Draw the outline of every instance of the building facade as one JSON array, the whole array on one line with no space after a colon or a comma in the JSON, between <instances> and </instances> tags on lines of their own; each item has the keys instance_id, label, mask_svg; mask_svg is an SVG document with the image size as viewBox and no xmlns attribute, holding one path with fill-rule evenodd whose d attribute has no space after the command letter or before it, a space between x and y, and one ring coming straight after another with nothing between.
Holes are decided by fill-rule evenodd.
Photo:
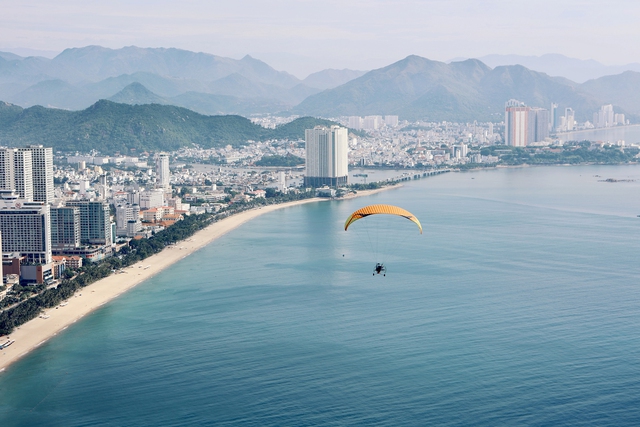
<instances>
[{"instance_id":1,"label":"building facade","mask_svg":"<svg viewBox=\"0 0 640 427\"><path fill-rule=\"evenodd\" d=\"M116 207L116 236L129 236L131 227L135 227L137 232L141 229L140 218L140 207L136 204L130 205L120 205ZM137 225L130 225L131 222L139 224Z\"/></svg>"},{"instance_id":2,"label":"building facade","mask_svg":"<svg viewBox=\"0 0 640 427\"><path fill-rule=\"evenodd\" d=\"M512 99L507 102L505 106L505 144L511 146L522 147L527 146L529 114L530 108L523 103Z\"/></svg>"},{"instance_id":3,"label":"building facade","mask_svg":"<svg viewBox=\"0 0 640 427\"><path fill-rule=\"evenodd\" d=\"M549 127L550 119L549 110L541 108L531 108L529 112L528 121L528 131L527 144L544 141L549 135Z\"/></svg>"},{"instance_id":4,"label":"building facade","mask_svg":"<svg viewBox=\"0 0 640 427\"><path fill-rule=\"evenodd\" d=\"M510 146L519 147L523 147L535 142L543 142L549 135L550 118L549 111L543 108L529 107L519 101L512 99L505 104L505 144Z\"/></svg>"},{"instance_id":5,"label":"building facade","mask_svg":"<svg viewBox=\"0 0 640 427\"><path fill-rule=\"evenodd\" d=\"M54 196L53 165L53 152L51 147L44 147L41 145L30 145L26 147L17 149L20 152L31 152L33 199L32 200L47 203L53 203Z\"/></svg>"},{"instance_id":6,"label":"building facade","mask_svg":"<svg viewBox=\"0 0 640 427\"><path fill-rule=\"evenodd\" d=\"M334 187L345 185L348 183L348 129L338 126L326 127L318 126L313 129L307 129L305 132L306 148L306 170L304 180L304 185L311 187L320 187L326 185Z\"/></svg>"},{"instance_id":7,"label":"building facade","mask_svg":"<svg viewBox=\"0 0 640 427\"><path fill-rule=\"evenodd\" d=\"M155 189L151 190L145 190L139 194L139 205L142 210L158 207L165 205L164 200L165 193L163 189Z\"/></svg>"},{"instance_id":8,"label":"building facade","mask_svg":"<svg viewBox=\"0 0 640 427\"><path fill-rule=\"evenodd\" d=\"M14 165L15 159L15 152L18 150L14 148L6 148L2 147L0 150L0 189L11 190L15 190L15 169Z\"/></svg>"},{"instance_id":9,"label":"building facade","mask_svg":"<svg viewBox=\"0 0 640 427\"><path fill-rule=\"evenodd\" d=\"M2 238L2 253L18 253L25 258L25 262L29 264L51 264L52 249L51 244L51 231L50 206L41 202L33 202L22 199L13 191L0 191L0 234Z\"/></svg>"},{"instance_id":10,"label":"building facade","mask_svg":"<svg viewBox=\"0 0 640 427\"><path fill-rule=\"evenodd\" d=\"M33 201L33 178L32 155L31 151L16 150L14 153L14 168L15 186L14 188L21 198L28 201Z\"/></svg>"},{"instance_id":11,"label":"building facade","mask_svg":"<svg viewBox=\"0 0 640 427\"><path fill-rule=\"evenodd\" d=\"M84 245L111 245L112 241L111 231L110 212L108 202L100 201L77 200L79 201L66 201L66 207L79 207L80 217L81 243Z\"/></svg>"},{"instance_id":12,"label":"building facade","mask_svg":"<svg viewBox=\"0 0 640 427\"><path fill-rule=\"evenodd\" d=\"M52 250L55 252L78 248L81 244L81 219L80 210L78 207L67 206L63 207L51 207L51 236Z\"/></svg>"},{"instance_id":13,"label":"building facade","mask_svg":"<svg viewBox=\"0 0 640 427\"><path fill-rule=\"evenodd\" d=\"M168 189L170 188L170 179L169 156L163 153L159 154L156 160L156 165L157 185L159 188Z\"/></svg>"}]
</instances>

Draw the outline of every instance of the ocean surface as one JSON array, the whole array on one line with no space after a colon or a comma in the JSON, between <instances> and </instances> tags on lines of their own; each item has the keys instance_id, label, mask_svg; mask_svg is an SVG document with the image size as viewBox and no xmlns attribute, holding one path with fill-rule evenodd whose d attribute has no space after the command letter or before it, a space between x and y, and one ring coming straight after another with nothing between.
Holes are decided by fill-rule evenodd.
<instances>
[{"instance_id":1,"label":"ocean surface","mask_svg":"<svg viewBox=\"0 0 640 427\"><path fill-rule=\"evenodd\" d=\"M575 140L579 141L583 140L598 141L603 141L613 143L624 140L627 145L640 143L640 125L631 125L629 126L625 126L599 129L585 130L558 134L558 139L562 141L570 141Z\"/></svg>"},{"instance_id":2,"label":"ocean surface","mask_svg":"<svg viewBox=\"0 0 640 427\"><path fill-rule=\"evenodd\" d=\"M311 204L279 210L251 221L76 323L0 375L0 426L333 426L356 425L391 426L640 426L640 217L640 166L582 166L503 169L448 174L410 182L401 188L358 199ZM409 221L388 216L370 228L366 218L343 230L344 219L354 210L374 202L402 205L422 220L424 235ZM371 274L376 261L387 265L387 277ZM607 178L636 181L600 182Z\"/></svg>"}]
</instances>

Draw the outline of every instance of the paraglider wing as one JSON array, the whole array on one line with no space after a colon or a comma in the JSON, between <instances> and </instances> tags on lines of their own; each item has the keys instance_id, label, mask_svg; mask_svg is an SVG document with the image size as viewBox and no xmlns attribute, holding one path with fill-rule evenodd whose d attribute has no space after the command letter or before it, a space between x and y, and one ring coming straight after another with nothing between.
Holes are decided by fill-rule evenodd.
<instances>
[{"instance_id":1,"label":"paraglider wing","mask_svg":"<svg viewBox=\"0 0 640 427\"><path fill-rule=\"evenodd\" d=\"M353 222L371 215L382 214L397 215L405 218L415 223L418 227L422 235L422 227L418 219L411 213L401 208L390 205L379 204L377 205L370 205L355 211L348 218L345 223L345 232Z\"/></svg>"}]
</instances>

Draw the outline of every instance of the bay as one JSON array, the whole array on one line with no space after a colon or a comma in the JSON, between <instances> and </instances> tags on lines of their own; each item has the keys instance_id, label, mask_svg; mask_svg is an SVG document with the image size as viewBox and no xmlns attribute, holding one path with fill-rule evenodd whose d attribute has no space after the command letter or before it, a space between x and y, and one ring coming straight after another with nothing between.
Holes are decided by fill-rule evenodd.
<instances>
[{"instance_id":1,"label":"bay","mask_svg":"<svg viewBox=\"0 0 640 427\"><path fill-rule=\"evenodd\" d=\"M585 140L594 141L600 141L612 143L617 143L620 141L624 141L626 145L636 144L640 143L640 125L629 125L625 126L606 128L576 131L558 134L557 137L560 141L581 141Z\"/></svg>"},{"instance_id":2,"label":"bay","mask_svg":"<svg viewBox=\"0 0 640 427\"><path fill-rule=\"evenodd\" d=\"M124 426L129 425L209 425L232 426L370 425L389 426L440 425L593 425L630 426L640 424L640 243L640 169L638 165L499 169L434 176L365 198L303 205L274 212L253 220L93 313L0 374L0 422L4 425ZM384 252L387 277L371 275L377 257L362 229L343 230L344 219L353 211L373 202L404 206L421 220L425 233L420 236L409 221L380 222L375 232L392 243Z\"/></svg>"}]
</instances>

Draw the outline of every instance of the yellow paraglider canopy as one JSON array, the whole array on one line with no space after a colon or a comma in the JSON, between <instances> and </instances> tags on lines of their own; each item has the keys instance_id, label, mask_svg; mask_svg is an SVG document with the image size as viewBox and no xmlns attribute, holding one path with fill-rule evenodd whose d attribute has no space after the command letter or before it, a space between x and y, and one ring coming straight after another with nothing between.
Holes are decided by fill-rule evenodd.
<instances>
[{"instance_id":1,"label":"yellow paraglider canopy","mask_svg":"<svg viewBox=\"0 0 640 427\"><path fill-rule=\"evenodd\" d=\"M382 204L378 204L376 205L371 205L357 210L350 215L346 221L344 228L346 232L348 228L353 222L368 216L378 214L385 214L401 216L415 223L418 227L422 235L422 227L418 219L412 214L406 210L395 206Z\"/></svg>"}]
</instances>

